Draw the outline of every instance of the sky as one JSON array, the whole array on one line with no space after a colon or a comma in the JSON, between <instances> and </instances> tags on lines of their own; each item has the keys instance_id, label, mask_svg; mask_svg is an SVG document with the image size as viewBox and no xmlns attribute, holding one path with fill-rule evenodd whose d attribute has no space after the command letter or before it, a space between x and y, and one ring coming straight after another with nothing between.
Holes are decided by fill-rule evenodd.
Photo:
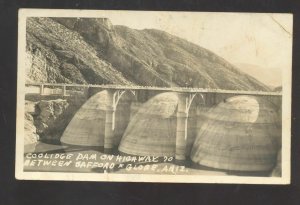
<instances>
[{"instance_id":1,"label":"sky","mask_svg":"<svg viewBox=\"0 0 300 205\"><path fill-rule=\"evenodd\" d=\"M162 30L185 39L209 50L224 58L244 71L247 72L268 85L277 86L281 85L281 73L282 69L291 69L292 31L292 15L288 14L226 13L202 12L154 12L102 11L102 16L110 19L113 25L124 25L131 28L138 29L152 28ZM257 72L263 69L261 75Z\"/></svg>"}]
</instances>

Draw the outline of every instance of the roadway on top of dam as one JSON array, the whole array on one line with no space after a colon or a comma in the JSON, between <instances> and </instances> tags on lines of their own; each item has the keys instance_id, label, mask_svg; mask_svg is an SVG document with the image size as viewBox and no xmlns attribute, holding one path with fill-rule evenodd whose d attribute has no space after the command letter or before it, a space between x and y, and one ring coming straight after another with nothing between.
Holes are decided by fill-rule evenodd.
<instances>
[{"instance_id":1,"label":"roadway on top of dam","mask_svg":"<svg viewBox=\"0 0 300 205\"><path fill-rule=\"evenodd\" d=\"M95 84L70 84L48 83L26 83L26 86L44 86L65 87L72 87L93 88L113 89L120 90L145 90L162 91L175 92L196 93L214 93L231 94L252 95L273 96L282 96L282 92L276 92L256 91L234 90L215 89L209 88L202 88L180 87L164 87L142 86L131 86L125 85L105 84L107 85L101 84L103 85Z\"/></svg>"}]
</instances>

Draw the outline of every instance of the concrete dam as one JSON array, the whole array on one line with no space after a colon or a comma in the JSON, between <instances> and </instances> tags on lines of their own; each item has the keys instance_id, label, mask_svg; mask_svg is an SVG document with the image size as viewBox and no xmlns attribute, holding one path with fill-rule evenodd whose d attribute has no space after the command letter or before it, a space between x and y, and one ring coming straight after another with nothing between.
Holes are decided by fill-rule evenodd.
<instances>
[{"instance_id":1,"label":"concrete dam","mask_svg":"<svg viewBox=\"0 0 300 205\"><path fill-rule=\"evenodd\" d=\"M277 156L281 148L281 93L241 91L231 91L185 88L155 88L108 86L91 86L86 88L87 100L76 113L61 137L61 142L69 145L103 147L105 153L111 153L115 150L128 155L151 156L174 156L178 162L190 159L197 164L218 169L238 171L267 171L272 169L276 163ZM61 93L64 97L70 93L64 85L57 85L62 86ZM40 93L44 94L44 86L40 86Z\"/></svg>"}]
</instances>

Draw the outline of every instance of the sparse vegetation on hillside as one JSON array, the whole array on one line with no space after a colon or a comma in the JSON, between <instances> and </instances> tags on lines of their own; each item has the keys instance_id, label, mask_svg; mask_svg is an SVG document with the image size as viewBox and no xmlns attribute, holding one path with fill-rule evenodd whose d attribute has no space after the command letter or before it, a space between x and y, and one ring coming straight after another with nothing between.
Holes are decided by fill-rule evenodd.
<instances>
[{"instance_id":1,"label":"sparse vegetation on hillside","mask_svg":"<svg viewBox=\"0 0 300 205\"><path fill-rule=\"evenodd\" d=\"M162 31L152 29L138 30L128 28L124 26L112 26L108 19L68 18L27 18L27 53L32 63L28 72L28 80L40 82L65 82L101 84L106 83L116 84L158 86L174 86L229 89L240 90L269 90L269 88L255 79L237 69L225 60L206 49L182 39ZM39 62L33 59L40 59Z\"/></svg>"}]
</instances>

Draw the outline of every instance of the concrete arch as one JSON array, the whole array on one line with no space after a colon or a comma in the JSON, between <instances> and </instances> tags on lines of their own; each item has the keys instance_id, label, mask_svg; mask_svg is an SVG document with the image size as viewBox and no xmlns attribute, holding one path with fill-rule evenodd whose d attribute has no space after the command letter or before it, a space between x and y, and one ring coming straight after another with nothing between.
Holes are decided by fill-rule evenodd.
<instances>
[{"instance_id":1,"label":"concrete arch","mask_svg":"<svg viewBox=\"0 0 300 205\"><path fill-rule=\"evenodd\" d=\"M116 117L117 109L121 99L128 94L130 94L129 95L133 101L136 100L135 93L135 91L129 90L109 89L107 89L107 103L105 113L105 121L104 148L104 152L107 153L111 153L115 147L116 141L120 141L117 139L121 137L120 136L116 136L115 127L116 129Z\"/></svg>"},{"instance_id":2,"label":"concrete arch","mask_svg":"<svg viewBox=\"0 0 300 205\"><path fill-rule=\"evenodd\" d=\"M178 162L183 161L186 159L186 153L188 152L187 149L192 149L187 147L189 143L189 140L194 140L192 139L188 139L188 121L192 118L189 118L189 114L192 104L196 102L197 100L199 104L205 104L205 96L201 93L178 93L179 103L178 101L177 115L176 136L176 141L175 158Z\"/></svg>"}]
</instances>

